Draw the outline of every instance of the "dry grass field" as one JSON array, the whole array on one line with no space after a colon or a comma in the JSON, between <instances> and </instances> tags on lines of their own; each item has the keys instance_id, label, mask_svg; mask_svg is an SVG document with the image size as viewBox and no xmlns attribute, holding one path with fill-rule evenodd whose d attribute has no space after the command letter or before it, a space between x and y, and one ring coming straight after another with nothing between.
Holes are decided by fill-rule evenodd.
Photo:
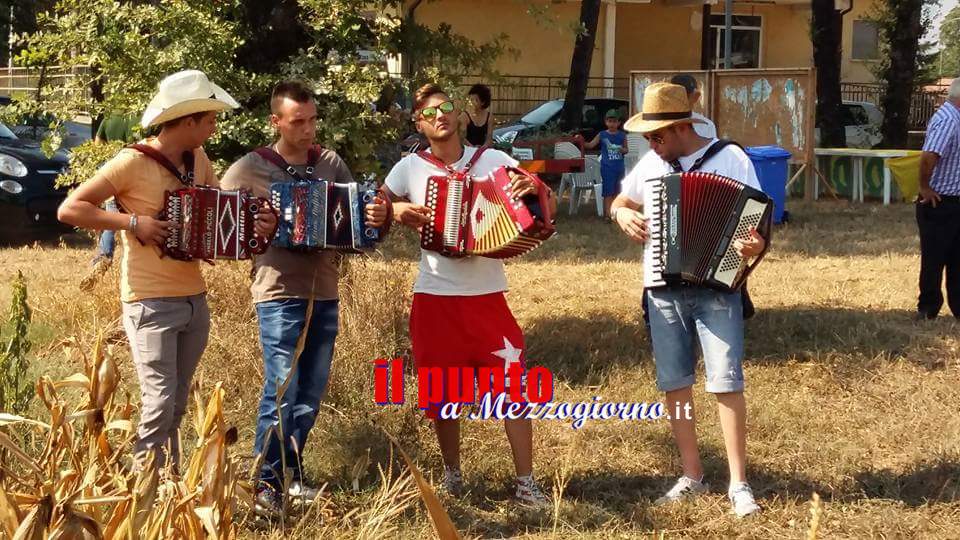
<instances>
[{"instance_id":1,"label":"dry grass field","mask_svg":"<svg viewBox=\"0 0 960 540\"><path fill-rule=\"evenodd\" d=\"M806 538L811 525L811 496L822 497L817 535L824 538L960 538L960 324L946 313L933 323L913 321L919 256L913 208L822 202L815 205L791 203L792 223L776 229L773 249L749 283L759 314L747 324L748 475L764 513L741 522L727 513L725 460L714 400L696 386L701 449L712 493L693 502L657 509L651 504L680 472L667 422L589 421L578 431L567 420L535 423L536 474L547 486L563 487L558 511L518 509L509 499L513 470L501 424L467 421L462 434L467 497L444 503L464 537L585 538L697 537ZM383 431L392 433L428 476L439 477L442 467L432 431L413 404L385 409L372 404L372 359L407 354L406 319L414 270L415 238L406 232L392 236L381 254L346 262L342 284L341 331L329 395L305 456L313 479L328 483L329 498L284 529L271 529L242 517L241 535L253 538L378 537L431 538L434 531ZM639 315L640 250L622 237L611 223L592 217L562 215L559 235L533 254L509 264L510 304L526 333L528 360L553 370L557 401L656 401L653 362ZM18 268L25 273L34 314L35 375L64 376L83 368L62 349L67 340L90 346L101 331L115 346L123 388L136 395L136 381L118 318L117 269L110 270L89 293L77 288L92 255L88 244L76 243L0 249L0 307L9 304L9 283ZM205 270L214 314L212 340L197 375L205 389L224 383L226 420L240 430L235 453L249 454L262 372L244 264L220 263Z\"/></svg>"}]
</instances>

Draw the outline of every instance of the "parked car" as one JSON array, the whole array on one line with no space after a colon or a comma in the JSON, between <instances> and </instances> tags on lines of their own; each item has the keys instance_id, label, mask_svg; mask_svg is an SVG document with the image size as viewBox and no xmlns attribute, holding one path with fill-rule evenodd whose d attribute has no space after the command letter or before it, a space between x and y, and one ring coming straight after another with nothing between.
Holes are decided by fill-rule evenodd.
<instances>
[{"instance_id":1,"label":"parked car","mask_svg":"<svg viewBox=\"0 0 960 540\"><path fill-rule=\"evenodd\" d=\"M883 120L883 114L876 105L868 102L852 101L843 100L841 108L841 113L846 136L847 147L869 149L874 147L882 141L881 128ZM820 131L818 127L815 131L815 138L818 148L820 145Z\"/></svg>"},{"instance_id":2,"label":"parked car","mask_svg":"<svg viewBox=\"0 0 960 540\"><path fill-rule=\"evenodd\" d=\"M557 99L542 103L524 115L515 123L495 129L493 133L494 142L511 143L519 137L535 136L538 131L558 131L564 99ZM587 141L591 140L601 131L605 129L604 118L609 109L620 109L621 117L625 122L629 108L628 101L620 99L589 97L585 99L582 111L582 128L578 131Z\"/></svg>"},{"instance_id":3,"label":"parked car","mask_svg":"<svg viewBox=\"0 0 960 540\"><path fill-rule=\"evenodd\" d=\"M41 142L46 137L50 130L50 126L55 120L51 117L45 115L26 119L20 124L10 128L19 138L37 142ZM91 125L73 121L63 121L59 127L61 138L61 149L68 150L92 139Z\"/></svg>"},{"instance_id":4,"label":"parked car","mask_svg":"<svg viewBox=\"0 0 960 540\"><path fill-rule=\"evenodd\" d=\"M37 142L41 142L50 131L50 126L55 120L51 115L41 115L22 120L19 124L7 126L19 138ZM93 135L90 124L73 121L62 121L59 127L61 139L61 148L68 150L91 139ZM11 104L11 98L7 96L0 96L0 108Z\"/></svg>"},{"instance_id":5,"label":"parked car","mask_svg":"<svg viewBox=\"0 0 960 540\"><path fill-rule=\"evenodd\" d=\"M66 190L55 186L56 177L68 168L68 157L65 151L59 151L49 158L45 155L38 142L20 139L4 124L0 123L0 242L16 242L31 239L39 233L66 229L56 218L56 209L66 196Z\"/></svg>"}]
</instances>

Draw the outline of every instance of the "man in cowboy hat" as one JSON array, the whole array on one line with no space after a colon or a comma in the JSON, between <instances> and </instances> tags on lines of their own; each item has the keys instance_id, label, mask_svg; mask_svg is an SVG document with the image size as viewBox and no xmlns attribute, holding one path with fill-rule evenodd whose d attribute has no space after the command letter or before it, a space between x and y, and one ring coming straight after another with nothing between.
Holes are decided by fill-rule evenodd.
<instances>
[{"instance_id":1,"label":"man in cowboy hat","mask_svg":"<svg viewBox=\"0 0 960 540\"><path fill-rule=\"evenodd\" d=\"M288 495L302 501L312 501L319 493L303 481L302 455L328 382L338 328L338 254L333 251L302 252L271 246L264 254L254 259L254 273L251 291L257 312L264 364L264 387L259 408L254 449L260 457L255 512L264 517L277 517L282 511L282 494L285 484ZM321 179L344 183L354 181L346 164L334 151L315 145L318 116L313 91L301 81L285 81L276 85L272 93L270 122L279 138L273 145L250 152L230 167L223 177L223 187L251 189L257 196L269 197L270 184L304 179ZM366 224L372 227L381 227L386 223L388 202L381 199L366 207ZM298 359L293 356L305 326L304 347ZM307 327L308 305L312 298L313 306ZM286 483L284 465L290 473Z\"/></svg>"},{"instance_id":2,"label":"man in cowboy hat","mask_svg":"<svg viewBox=\"0 0 960 540\"><path fill-rule=\"evenodd\" d=\"M148 149L125 148L98 170L96 174L71 193L58 210L58 217L62 222L89 229L122 231L123 245L121 284L122 318L141 388L141 418L134 452L138 466L143 466L149 453L155 453L154 466L163 467L169 457L175 469L179 459L179 426L187 405L192 376L207 343L210 318L199 261L184 261L162 256L158 246L164 242L175 224L155 218L162 210L165 192L179 188L189 181L196 185L218 185L218 180L201 145L215 132L217 112L238 107L234 99L201 72L192 70L173 74L164 79L143 115L141 124L145 128L159 126L159 135L141 142ZM255 227L258 234L268 236L276 226L276 216L265 208L257 217ZM104 211L99 205L112 196L123 210L119 213Z\"/></svg>"},{"instance_id":3,"label":"man in cowboy hat","mask_svg":"<svg viewBox=\"0 0 960 540\"><path fill-rule=\"evenodd\" d=\"M743 324L740 292L727 293L696 286L663 286L648 288L646 293L649 304L651 332L658 388L666 393L667 410L692 411L692 389L695 367L694 337L698 338L704 359L707 391L717 396L720 420L726 446L730 478L728 494L736 514L742 518L759 510L745 476L746 411L742 370L743 348ZM624 180L621 193L612 205L612 218L630 239L643 244L648 238L642 187L646 180L681 171L696 169L726 176L758 189L759 183L749 158L737 145L702 137L693 128L700 121L692 116L685 88L676 84L656 83L646 89L641 112L627 121L626 130L642 133L652 147ZM708 491L698 451L694 418L691 413L670 418L672 431L680 452L683 475L656 503L667 503ZM763 252L764 241L754 230L750 238L735 245L742 256L753 257Z\"/></svg>"}]
</instances>

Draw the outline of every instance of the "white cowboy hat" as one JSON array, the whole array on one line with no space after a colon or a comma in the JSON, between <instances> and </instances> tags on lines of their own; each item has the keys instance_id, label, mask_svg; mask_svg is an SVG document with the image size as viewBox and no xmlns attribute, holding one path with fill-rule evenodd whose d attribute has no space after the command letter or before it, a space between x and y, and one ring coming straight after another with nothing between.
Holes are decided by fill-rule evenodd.
<instances>
[{"instance_id":1,"label":"white cowboy hat","mask_svg":"<svg viewBox=\"0 0 960 540\"><path fill-rule=\"evenodd\" d=\"M141 125L146 128L199 112L217 111L238 108L239 104L223 89L209 80L205 73L197 70L185 70L168 76L160 82L158 92L149 103L143 114Z\"/></svg>"},{"instance_id":2,"label":"white cowboy hat","mask_svg":"<svg viewBox=\"0 0 960 540\"><path fill-rule=\"evenodd\" d=\"M680 123L706 123L697 118L693 118L686 90L683 86L669 83L654 83L647 87L644 93L642 111L629 119L624 125L624 130L632 132L649 133L668 126Z\"/></svg>"}]
</instances>

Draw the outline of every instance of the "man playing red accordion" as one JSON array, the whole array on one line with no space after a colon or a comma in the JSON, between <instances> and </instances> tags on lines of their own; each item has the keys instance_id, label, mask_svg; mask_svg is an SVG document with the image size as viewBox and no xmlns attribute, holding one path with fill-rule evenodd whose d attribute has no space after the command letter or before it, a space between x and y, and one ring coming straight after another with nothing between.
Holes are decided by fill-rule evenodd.
<instances>
[{"instance_id":1,"label":"man playing red accordion","mask_svg":"<svg viewBox=\"0 0 960 540\"><path fill-rule=\"evenodd\" d=\"M422 250L410 318L410 333L416 368L480 367L506 368L516 363L524 365L524 337L506 302L507 283L503 264L500 260L474 256L459 258L445 257L434 251ZM467 170L479 180L503 166L517 167L517 162L500 151L465 147L459 136L458 110L449 96L437 85L429 84L416 91L413 117L417 129L430 143L429 156L409 155L394 166L385 181L388 196L394 201L394 220L418 230L431 222L431 211L425 205L428 177ZM532 478L532 422L528 419L505 419L505 428L513 454L516 471L516 497L525 504L544 505L549 501ZM452 496L459 496L463 491L459 446L459 420L438 418L440 404L433 404L425 413L433 419L445 467L444 487ZM515 198L535 193L540 186L531 178L513 176L510 189ZM524 383L507 378L506 385ZM556 202L551 193L550 204L555 209Z\"/></svg>"},{"instance_id":2,"label":"man playing red accordion","mask_svg":"<svg viewBox=\"0 0 960 540\"><path fill-rule=\"evenodd\" d=\"M223 89L209 81L204 73L192 70L172 74L160 83L159 90L143 114L142 127L160 126L159 134L140 142L146 149L125 148L68 196L57 212L63 223L89 229L122 231L123 247L121 282L122 320L131 348L141 391L141 416L134 453L138 466L143 465L149 452L156 452L155 466L162 467L169 458L175 469L179 458L179 427L187 406L192 377L208 341L210 318L199 260L185 261L163 256L160 248L176 224L158 219L164 207L165 192L191 185L216 187L219 182L201 145L215 132L217 112L239 106ZM257 214L256 233L267 238L276 226L276 216L266 208ZM107 212L99 206L113 196L122 212Z\"/></svg>"}]
</instances>

